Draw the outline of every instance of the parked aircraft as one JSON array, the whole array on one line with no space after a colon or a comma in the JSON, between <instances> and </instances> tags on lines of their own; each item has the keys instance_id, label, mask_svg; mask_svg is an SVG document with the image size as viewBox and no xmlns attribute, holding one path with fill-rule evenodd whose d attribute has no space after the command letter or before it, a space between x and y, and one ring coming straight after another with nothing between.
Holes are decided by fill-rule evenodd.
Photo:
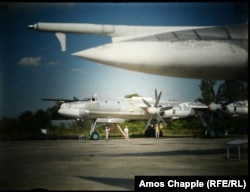
<instances>
[{"instance_id":1,"label":"parked aircraft","mask_svg":"<svg viewBox=\"0 0 250 192\"><path fill-rule=\"evenodd\" d=\"M225 119L243 119L248 118L248 101L246 100L244 101L236 101L228 103L228 102L222 103L224 102L218 103L213 103L213 102L208 105L208 109L207 111L203 111L201 117L200 117L202 122L204 126L204 135L210 137L214 137L215 135L219 136L223 136L227 130L224 123Z\"/></svg>"},{"instance_id":2,"label":"parked aircraft","mask_svg":"<svg viewBox=\"0 0 250 192\"><path fill-rule=\"evenodd\" d=\"M126 121L141 120L147 121L146 130L152 121L155 120L159 126L161 122L165 122L167 120L172 120L194 116L198 115L199 111L206 110L208 109L208 106L200 102L185 102L181 103L176 101L160 102L161 92L158 95L155 89L155 101L151 98L147 97L137 97L117 99L113 99L97 98L97 96L91 96L82 100L76 101L72 100L62 103L58 111L62 116L78 119L89 119L93 120L93 122L90 131L90 135L91 139L96 139L100 138L97 132L95 132L96 124L100 122L111 123L122 123ZM51 101L54 99L47 99Z\"/></svg>"},{"instance_id":3,"label":"parked aircraft","mask_svg":"<svg viewBox=\"0 0 250 192\"><path fill-rule=\"evenodd\" d=\"M246 81L248 73L247 71L248 63L248 24L233 25L225 26L173 26L169 27L161 26L138 26L116 25L85 24L65 23L44 23L40 22L33 25L27 26L31 29L46 32L55 32L61 46L62 51L66 51L66 33L98 34L110 36L113 42L74 53L72 55L77 56L100 63L111 66L139 72L178 77L217 80L231 80L238 79Z\"/></svg>"},{"instance_id":4,"label":"parked aircraft","mask_svg":"<svg viewBox=\"0 0 250 192\"><path fill-rule=\"evenodd\" d=\"M208 109L213 112L222 113L223 116L225 116L233 118L243 118L248 117L248 101L246 100L244 101L235 101L231 103L227 104L219 103L220 104L212 103L208 106Z\"/></svg>"},{"instance_id":5,"label":"parked aircraft","mask_svg":"<svg viewBox=\"0 0 250 192\"><path fill-rule=\"evenodd\" d=\"M162 92L158 93L155 89L155 100L149 97L137 97L116 99L112 98L97 98L97 94L80 100L75 97L72 99L42 99L46 101L54 101L62 103L59 108L58 113L63 116L80 120L89 119L93 121L92 125L90 129L89 137L95 140L99 139L99 135L95 130L97 123L115 123L113 124L121 123L128 121L142 120L147 121L145 128L146 130L152 126L152 121L160 126L161 123L178 119L193 117L199 117L204 127L204 135L207 136L224 135L225 130L223 130L223 122L220 121L226 118L248 118L248 101L237 101L229 103L216 103L212 102L208 106L199 101L189 102L180 102L174 101L160 102ZM220 120L218 125L218 119Z\"/></svg>"}]
</instances>

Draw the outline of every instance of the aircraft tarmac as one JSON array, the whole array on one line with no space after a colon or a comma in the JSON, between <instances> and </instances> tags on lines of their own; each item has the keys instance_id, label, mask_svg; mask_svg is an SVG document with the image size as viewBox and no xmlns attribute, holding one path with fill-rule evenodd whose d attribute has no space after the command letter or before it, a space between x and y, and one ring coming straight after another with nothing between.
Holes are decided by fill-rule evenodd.
<instances>
[{"instance_id":1,"label":"aircraft tarmac","mask_svg":"<svg viewBox=\"0 0 250 192\"><path fill-rule=\"evenodd\" d=\"M0 142L0 190L29 190L36 189L59 190L96 190L100 191L107 190L109 191L114 190L118 191L134 190L134 176L248 176L248 144L241 145L241 160L238 160L238 154L236 148L230 148L230 160L227 159L227 147L226 143L239 138L220 138L216 139L192 138L132 138L128 141L123 138L112 138L108 141L102 140L50 140L28 141L6 141Z\"/></svg>"}]
</instances>

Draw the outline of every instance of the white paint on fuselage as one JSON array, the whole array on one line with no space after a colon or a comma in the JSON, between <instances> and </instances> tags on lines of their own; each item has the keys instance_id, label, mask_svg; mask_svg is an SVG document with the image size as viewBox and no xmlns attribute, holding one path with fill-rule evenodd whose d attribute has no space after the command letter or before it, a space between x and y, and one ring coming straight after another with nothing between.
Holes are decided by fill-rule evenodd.
<instances>
[{"instance_id":1,"label":"white paint on fuselage","mask_svg":"<svg viewBox=\"0 0 250 192\"><path fill-rule=\"evenodd\" d=\"M141 108L137 106L141 104L143 105L143 103L141 99L133 100L135 99L129 99L123 98L121 99L99 99L96 101L82 101L66 103L62 104L58 112L62 115L67 117L82 118L80 117L94 118L92 119L99 118L110 118L121 117L121 116L126 119L146 119L145 114L144 116L145 111ZM85 113L85 111L89 111L89 113Z\"/></svg>"},{"instance_id":2,"label":"white paint on fuselage","mask_svg":"<svg viewBox=\"0 0 250 192\"><path fill-rule=\"evenodd\" d=\"M126 42L107 44L100 46L75 53L73 55L81 57L115 67L141 72L179 77L209 79L229 79L236 78L241 75L242 77L242 69L247 67L248 57L248 53L246 50L235 44L231 44L226 41L207 41L185 40L186 41L166 42Z\"/></svg>"}]
</instances>

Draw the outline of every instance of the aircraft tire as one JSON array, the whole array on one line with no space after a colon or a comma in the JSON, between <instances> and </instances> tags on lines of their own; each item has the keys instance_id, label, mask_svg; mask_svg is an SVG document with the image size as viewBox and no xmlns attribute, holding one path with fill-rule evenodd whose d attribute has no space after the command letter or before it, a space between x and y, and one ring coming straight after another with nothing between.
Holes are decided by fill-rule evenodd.
<instances>
[{"instance_id":1,"label":"aircraft tire","mask_svg":"<svg viewBox=\"0 0 250 192\"><path fill-rule=\"evenodd\" d=\"M222 138L224 135L222 131L218 130L216 134L216 135L218 138Z\"/></svg>"},{"instance_id":2,"label":"aircraft tire","mask_svg":"<svg viewBox=\"0 0 250 192\"><path fill-rule=\"evenodd\" d=\"M93 132L91 136L91 139L94 140L99 140L99 134L97 132Z\"/></svg>"},{"instance_id":3,"label":"aircraft tire","mask_svg":"<svg viewBox=\"0 0 250 192\"><path fill-rule=\"evenodd\" d=\"M222 127L217 130L216 135L218 138L223 138L225 135L226 130L224 126L224 124L222 124Z\"/></svg>"}]
</instances>

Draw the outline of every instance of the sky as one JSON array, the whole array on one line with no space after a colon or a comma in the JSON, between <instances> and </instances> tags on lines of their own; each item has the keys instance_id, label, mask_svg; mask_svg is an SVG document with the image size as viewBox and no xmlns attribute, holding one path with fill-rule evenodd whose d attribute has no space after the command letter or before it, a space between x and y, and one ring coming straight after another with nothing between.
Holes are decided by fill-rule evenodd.
<instances>
[{"instance_id":1,"label":"sky","mask_svg":"<svg viewBox=\"0 0 250 192\"><path fill-rule=\"evenodd\" d=\"M1 43L0 50L0 117L17 118L22 112L29 111L35 112L40 109L46 110L47 108L52 107L55 103L42 101L42 98L59 98L70 99L74 97L81 99L96 94L100 97L115 98L122 98L127 94L137 93L141 96L150 97L154 98L154 90L162 91L161 101L165 101L174 99L178 101L192 101L201 96L199 85L202 79L191 79L154 75L120 69L104 65L73 56L71 54L85 49L112 42L109 37L98 35L76 34L66 34L67 48L67 52L61 52L59 43L54 34L29 30L27 26L39 22L82 23L125 25L166 26L190 26L223 25L243 23L248 22L248 3L235 3L231 2L215 3L184 2L178 3L173 2L141 3L135 3L131 2L125 3L72 3L68 2L60 3L31 3L0 3L0 39Z\"/></svg>"}]
</instances>

